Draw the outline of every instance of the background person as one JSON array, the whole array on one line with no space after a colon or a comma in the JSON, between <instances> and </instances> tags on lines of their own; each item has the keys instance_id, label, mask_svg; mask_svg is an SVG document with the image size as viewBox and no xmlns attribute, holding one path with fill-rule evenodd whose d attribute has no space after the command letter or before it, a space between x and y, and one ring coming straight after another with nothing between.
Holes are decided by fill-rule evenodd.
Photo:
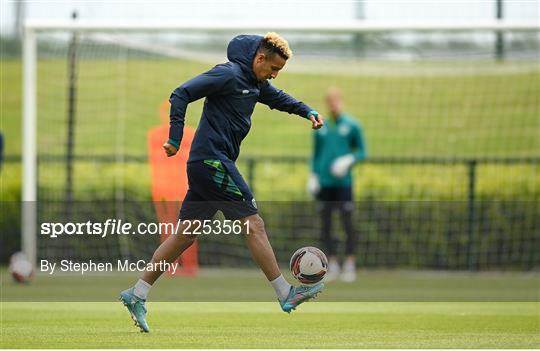
<instances>
[{"instance_id":1,"label":"background person","mask_svg":"<svg viewBox=\"0 0 540 351\"><path fill-rule=\"evenodd\" d=\"M366 158L366 149L361 126L357 121L343 112L343 100L341 92L337 87L330 87L326 96L326 103L331 117L324 126L314 134L314 145L312 163L312 172L308 185L309 190L320 201L321 239L329 259L329 268L326 279L330 281L340 276L343 281L350 282L356 280L356 258L355 253L357 237L352 218L354 208L353 197L353 180L351 172L352 165ZM346 234L345 251L346 256L342 271L339 264L336 247L337 241L332 233L332 214L334 210L338 210L341 216L341 220Z\"/></svg>"}]
</instances>

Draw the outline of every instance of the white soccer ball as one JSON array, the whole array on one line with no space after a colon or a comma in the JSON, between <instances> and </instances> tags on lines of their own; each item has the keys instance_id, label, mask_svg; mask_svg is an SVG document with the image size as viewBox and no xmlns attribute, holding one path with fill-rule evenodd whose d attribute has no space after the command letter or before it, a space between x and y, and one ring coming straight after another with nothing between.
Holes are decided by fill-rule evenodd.
<instances>
[{"instance_id":1,"label":"white soccer ball","mask_svg":"<svg viewBox=\"0 0 540 351\"><path fill-rule=\"evenodd\" d=\"M23 283L28 283L32 279L34 271L32 265L23 252L17 252L10 257L9 271L16 282Z\"/></svg>"},{"instance_id":2,"label":"white soccer ball","mask_svg":"<svg viewBox=\"0 0 540 351\"><path fill-rule=\"evenodd\" d=\"M309 285L310 284L315 284L323 279L328 269L328 261L326 255L319 249L315 247L304 247L297 250L292 256L290 262L290 269L293 275L300 283Z\"/></svg>"}]
</instances>

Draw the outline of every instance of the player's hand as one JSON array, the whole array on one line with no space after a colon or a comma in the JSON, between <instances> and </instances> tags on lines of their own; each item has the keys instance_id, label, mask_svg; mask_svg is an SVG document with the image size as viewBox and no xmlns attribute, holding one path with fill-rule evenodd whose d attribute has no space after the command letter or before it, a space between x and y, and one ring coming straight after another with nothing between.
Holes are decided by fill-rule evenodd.
<instances>
[{"instance_id":1,"label":"player's hand","mask_svg":"<svg viewBox=\"0 0 540 351\"><path fill-rule=\"evenodd\" d=\"M312 173L309 178L308 181L307 185L307 189L310 194L315 197L317 196L320 190L320 184L318 176L316 174Z\"/></svg>"},{"instance_id":2,"label":"player's hand","mask_svg":"<svg viewBox=\"0 0 540 351\"><path fill-rule=\"evenodd\" d=\"M324 117L320 114L316 117L312 115L309 117L312 123L312 129L317 130L315 129L320 129L324 124Z\"/></svg>"},{"instance_id":3,"label":"player's hand","mask_svg":"<svg viewBox=\"0 0 540 351\"><path fill-rule=\"evenodd\" d=\"M350 154L343 156L339 157L332 163L331 168L331 172L334 177L338 178L342 178L346 176L351 166L354 164L355 160L354 156L351 154Z\"/></svg>"},{"instance_id":4,"label":"player's hand","mask_svg":"<svg viewBox=\"0 0 540 351\"><path fill-rule=\"evenodd\" d=\"M163 147L167 156L170 157L175 155L178 151L178 149L174 146L166 142L166 143L163 144Z\"/></svg>"}]
</instances>

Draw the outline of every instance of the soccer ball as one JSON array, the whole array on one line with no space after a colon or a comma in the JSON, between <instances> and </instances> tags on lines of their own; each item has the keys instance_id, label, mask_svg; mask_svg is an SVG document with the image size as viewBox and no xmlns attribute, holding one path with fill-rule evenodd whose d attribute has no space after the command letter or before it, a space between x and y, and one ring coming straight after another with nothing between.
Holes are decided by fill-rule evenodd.
<instances>
[{"instance_id":1,"label":"soccer ball","mask_svg":"<svg viewBox=\"0 0 540 351\"><path fill-rule=\"evenodd\" d=\"M290 262L290 269L294 277L302 284L314 284L322 280L326 273L328 268L328 261L326 255L319 249L315 247L304 247L297 250L292 256Z\"/></svg>"},{"instance_id":2,"label":"soccer ball","mask_svg":"<svg viewBox=\"0 0 540 351\"><path fill-rule=\"evenodd\" d=\"M16 252L18 253L13 254L10 258L9 270L14 280L19 283L29 283L33 276L33 269L32 265L27 258L25 254L21 252Z\"/></svg>"}]
</instances>

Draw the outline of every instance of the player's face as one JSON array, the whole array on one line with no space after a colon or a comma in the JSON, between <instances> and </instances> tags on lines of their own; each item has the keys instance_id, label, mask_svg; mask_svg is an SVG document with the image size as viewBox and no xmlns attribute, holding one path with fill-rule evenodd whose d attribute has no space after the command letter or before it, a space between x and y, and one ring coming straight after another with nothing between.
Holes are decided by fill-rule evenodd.
<instances>
[{"instance_id":1,"label":"player's face","mask_svg":"<svg viewBox=\"0 0 540 351\"><path fill-rule=\"evenodd\" d=\"M333 117L337 117L341 112L343 108L343 104L341 96L339 94L331 92L327 95L326 100L328 108L330 113Z\"/></svg>"},{"instance_id":2,"label":"player's face","mask_svg":"<svg viewBox=\"0 0 540 351\"><path fill-rule=\"evenodd\" d=\"M253 70L258 81L261 81L269 79L275 79L278 75L279 71L283 68L286 62L287 61L277 54L268 56L263 53L257 53L254 59L253 64Z\"/></svg>"}]
</instances>

